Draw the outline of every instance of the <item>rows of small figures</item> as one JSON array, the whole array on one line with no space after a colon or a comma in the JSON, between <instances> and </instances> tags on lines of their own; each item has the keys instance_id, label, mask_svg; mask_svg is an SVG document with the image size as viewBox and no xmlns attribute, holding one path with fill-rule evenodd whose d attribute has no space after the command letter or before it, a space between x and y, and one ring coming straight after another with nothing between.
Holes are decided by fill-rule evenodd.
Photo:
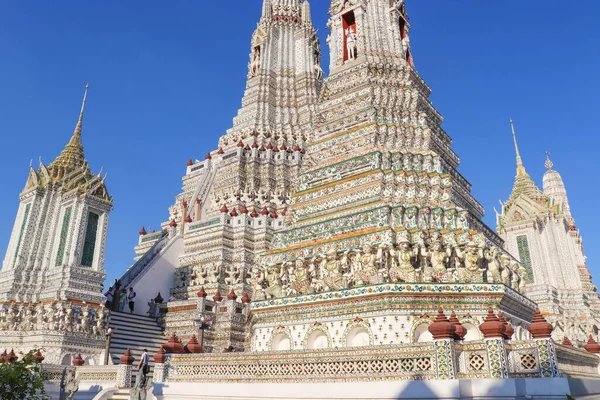
<instances>
[{"instance_id":1,"label":"rows of small figures","mask_svg":"<svg viewBox=\"0 0 600 400\"><path fill-rule=\"evenodd\" d=\"M106 330L107 318L106 311L102 308L91 307L88 305L74 305L70 303L60 302L56 302L44 304L34 304L13 302L0 305L0 330L23 331L51 331L79 333L93 335L104 335Z\"/></svg>"},{"instance_id":2,"label":"rows of small figures","mask_svg":"<svg viewBox=\"0 0 600 400\"><path fill-rule=\"evenodd\" d=\"M344 251L331 250L325 254L272 265L264 265L253 270L253 299L258 300L344 289L352 287L390 282L421 282L502 283L516 290L523 291L527 274L523 266L498 247L478 246L473 241L465 245L444 245L440 240L429 244L413 245L408 241L400 241L397 246L389 245L365 245L361 248Z\"/></svg>"}]
</instances>

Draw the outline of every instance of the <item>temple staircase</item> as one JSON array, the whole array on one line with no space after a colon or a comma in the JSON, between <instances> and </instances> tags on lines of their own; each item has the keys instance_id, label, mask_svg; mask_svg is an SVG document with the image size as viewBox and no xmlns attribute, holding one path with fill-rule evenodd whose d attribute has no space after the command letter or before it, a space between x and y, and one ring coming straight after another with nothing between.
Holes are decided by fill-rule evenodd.
<instances>
[{"instance_id":1,"label":"temple staircase","mask_svg":"<svg viewBox=\"0 0 600 400\"><path fill-rule=\"evenodd\" d=\"M110 353L114 366L120 363L120 358L129 347L135 360L132 376L136 378L138 374L137 365L140 359L144 349L148 349L150 369L149 378L151 380L154 364L153 355L159 351L161 345L167 341L162 329L156 322L154 318L123 312L113 312L110 313L109 327L117 330L112 334L110 349Z\"/></svg>"}]
</instances>

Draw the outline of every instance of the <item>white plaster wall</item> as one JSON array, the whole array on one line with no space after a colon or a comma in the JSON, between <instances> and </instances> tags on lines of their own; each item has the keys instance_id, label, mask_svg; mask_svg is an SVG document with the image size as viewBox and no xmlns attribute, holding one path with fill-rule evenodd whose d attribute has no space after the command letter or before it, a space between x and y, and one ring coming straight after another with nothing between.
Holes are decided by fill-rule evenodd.
<instances>
[{"instance_id":1,"label":"white plaster wall","mask_svg":"<svg viewBox=\"0 0 600 400\"><path fill-rule=\"evenodd\" d=\"M395 399L450 400L471 400L475 398L479 400L520 400L524 399L541 400L565 400L565 394L575 394L577 399L598 399L600 395L600 381L592 380L574 380L563 378L531 379L489 379L467 380L369 382L319 383L179 383L154 384L153 394L157 400L204 399L242 399L247 400L270 399L286 400L325 399L348 400L352 399L389 400Z\"/></svg>"},{"instance_id":2,"label":"white plaster wall","mask_svg":"<svg viewBox=\"0 0 600 400\"><path fill-rule=\"evenodd\" d=\"M159 292L165 301L168 299L170 291L174 284L174 274L179 258L183 253L183 239L181 235L169 240L170 241L163 249L157 259L146 272L135 280L131 285L136 293L135 314L147 315L149 309L148 302L152 299L156 297ZM124 308L128 312L128 305Z\"/></svg>"}]
</instances>

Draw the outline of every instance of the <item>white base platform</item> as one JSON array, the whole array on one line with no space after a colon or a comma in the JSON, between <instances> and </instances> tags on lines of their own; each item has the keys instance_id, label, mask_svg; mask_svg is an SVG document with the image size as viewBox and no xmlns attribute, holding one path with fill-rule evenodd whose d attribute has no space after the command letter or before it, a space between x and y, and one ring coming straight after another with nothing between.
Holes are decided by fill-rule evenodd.
<instances>
[{"instance_id":1,"label":"white base platform","mask_svg":"<svg viewBox=\"0 0 600 400\"><path fill-rule=\"evenodd\" d=\"M600 380L586 380L562 378L533 378L531 379L495 379L428 381L359 382L325 383L175 383L155 384L153 392L157 400L203 399L218 400L262 400L266 399L281 400L397 400L519 400L565 400L568 393L578 400L600 400Z\"/></svg>"}]
</instances>

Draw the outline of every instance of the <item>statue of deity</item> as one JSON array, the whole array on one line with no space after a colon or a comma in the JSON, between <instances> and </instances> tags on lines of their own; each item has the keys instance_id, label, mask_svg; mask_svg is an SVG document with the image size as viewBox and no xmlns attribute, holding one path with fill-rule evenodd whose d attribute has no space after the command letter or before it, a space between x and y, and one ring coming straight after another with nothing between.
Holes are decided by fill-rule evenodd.
<instances>
[{"instance_id":1,"label":"statue of deity","mask_svg":"<svg viewBox=\"0 0 600 400\"><path fill-rule=\"evenodd\" d=\"M492 283L502 283L502 266L499 260L498 256L500 252L500 248L494 246L490 249L485 249L484 256L488 263L487 276L487 282Z\"/></svg>"},{"instance_id":2,"label":"statue of deity","mask_svg":"<svg viewBox=\"0 0 600 400\"><path fill-rule=\"evenodd\" d=\"M337 256L337 252L332 249L327 253L326 258L321 261L320 269L322 276L321 283L325 290L339 290L347 287L347 278L343 277L342 265Z\"/></svg>"},{"instance_id":3,"label":"statue of deity","mask_svg":"<svg viewBox=\"0 0 600 400\"><path fill-rule=\"evenodd\" d=\"M426 282L448 282L450 279L446 265L451 255L451 249L448 247L444 249L443 244L440 240L435 240L430 246L429 251L423 246L421 255L428 258L429 266L424 269L423 274L423 280Z\"/></svg>"},{"instance_id":4,"label":"statue of deity","mask_svg":"<svg viewBox=\"0 0 600 400\"><path fill-rule=\"evenodd\" d=\"M283 296L283 290L281 280L281 272L280 267L276 265L273 265L266 268L266 274L267 287L264 293L271 298L277 298Z\"/></svg>"},{"instance_id":5,"label":"statue of deity","mask_svg":"<svg viewBox=\"0 0 600 400\"><path fill-rule=\"evenodd\" d=\"M356 58L357 46L357 35L353 30L352 28L347 28L345 32L346 34L346 44L348 56L348 60L353 60Z\"/></svg>"},{"instance_id":6,"label":"statue of deity","mask_svg":"<svg viewBox=\"0 0 600 400\"><path fill-rule=\"evenodd\" d=\"M389 276L391 281L396 282L416 282L417 280L416 271L414 267L414 263L416 258L418 249L411 249L410 242L406 239L400 240L397 252L397 263L389 268Z\"/></svg>"},{"instance_id":7,"label":"statue of deity","mask_svg":"<svg viewBox=\"0 0 600 400\"><path fill-rule=\"evenodd\" d=\"M220 278L221 272L220 267L213 263L206 267L204 274L205 282L207 282L211 284L215 284L218 283Z\"/></svg>"},{"instance_id":8,"label":"statue of deity","mask_svg":"<svg viewBox=\"0 0 600 400\"><path fill-rule=\"evenodd\" d=\"M298 258L295 262L295 267L293 270L293 277L292 286L296 294L309 294L314 293L314 289L312 285L312 277L314 270L311 271L307 265L304 258Z\"/></svg>"},{"instance_id":9,"label":"statue of deity","mask_svg":"<svg viewBox=\"0 0 600 400\"><path fill-rule=\"evenodd\" d=\"M377 284L383 282L383 275L379 272L378 263L381 263L383 249L381 247L375 255L372 245L366 244L363 247L362 254L359 258L361 268L355 273L358 276L357 285L366 284Z\"/></svg>"},{"instance_id":10,"label":"statue of deity","mask_svg":"<svg viewBox=\"0 0 600 400\"><path fill-rule=\"evenodd\" d=\"M260 58L261 56L260 51L260 47L256 47L252 52L251 57L250 71L252 77L256 76L260 68Z\"/></svg>"},{"instance_id":11,"label":"statue of deity","mask_svg":"<svg viewBox=\"0 0 600 400\"><path fill-rule=\"evenodd\" d=\"M265 300L266 296L263 284L264 284L265 280L265 274L263 269L257 266L254 267L253 288L253 296L254 300Z\"/></svg>"},{"instance_id":12,"label":"statue of deity","mask_svg":"<svg viewBox=\"0 0 600 400\"><path fill-rule=\"evenodd\" d=\"M463 268L458 268L455 272L455 278L457 282L464 282L468 283L475 282L483 282L483 272L480 267L480 264L483 257L483 253L474 242L469 242L465 247L464 252L458 245L455 249L458 257L462 259L463 263Z\"/></svg>"}]
</instances>

